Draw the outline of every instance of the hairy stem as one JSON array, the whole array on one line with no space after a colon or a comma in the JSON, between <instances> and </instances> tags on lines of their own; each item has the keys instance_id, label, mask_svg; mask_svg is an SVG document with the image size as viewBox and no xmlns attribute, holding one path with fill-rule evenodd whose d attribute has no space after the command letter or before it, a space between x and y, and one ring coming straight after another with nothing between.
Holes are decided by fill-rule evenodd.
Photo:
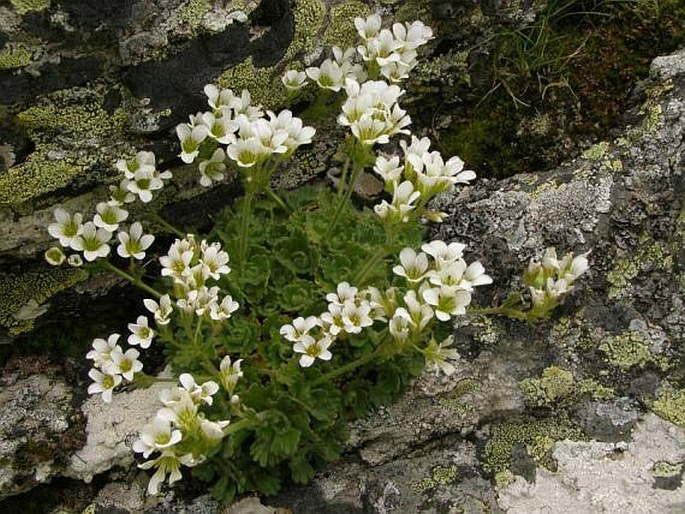
<instances>
[{"instance_id":1,"label":"hairy stem","mask_svg":"<svg viewBox=\"0 0 685 514\"><path fill-rule=\"evenodd\" d=\"M347 184L344 195L340 199L338 203L332 219L327 229L326 236L330 236L339 220L341 213L351 196L358 177L363 168L355 163L353 169L349 184Z\"/></svg>"},{"instance_id":2,"label":"hairy stem","mask_svg":"<svg viewBox=\"0 0 685 514\"><path fill-rule=\"evenodd\" d=\"M252 203L255 193L248 185L243 201L241 216L240 238L238 254L238 264L241 271L245 269L249 235L249 225L251 214Z\"/></svg>"},{"instance_id":3,"label":"hairy stem","mask_svg":"<svg viewBox=\"0 0 685 514\"><path fill-rule=\"evenodd\" d=\"M104 262L105 268L109 270L114 272L145 292L149 293L158 299L161 298L162 294L146 284L139 278L129 274L119 268L115 266L109 262Z\"/></svg>"}]
</instances>

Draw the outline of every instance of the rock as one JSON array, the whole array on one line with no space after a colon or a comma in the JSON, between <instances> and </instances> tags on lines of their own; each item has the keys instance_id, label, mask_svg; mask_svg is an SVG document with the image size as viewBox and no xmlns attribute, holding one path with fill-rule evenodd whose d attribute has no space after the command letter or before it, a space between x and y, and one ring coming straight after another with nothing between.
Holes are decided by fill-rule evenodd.
<instances>
[{"instance_id":1,"label":"rock","mask_svg":"<svg viewBox=\"0 0 685 514\"><path fill-rule=\"evenodd\" d=\"M678 464L685 460L685 433L670 423L650 413L636 426L630 443L615 443L562 441L556 444L553 452L558 464L558 471L554 473L544 470L539 470L535 483L531 484L518 477L509 485L498 490L498 504L510 514L550 511L562 514L574 514L580 512L627 512L660 513L681 511L685 503L685 488L679 487L673 490L667 490L657 487L657 475L664 467L662 463Z\"/></svg>"}]
</instances>

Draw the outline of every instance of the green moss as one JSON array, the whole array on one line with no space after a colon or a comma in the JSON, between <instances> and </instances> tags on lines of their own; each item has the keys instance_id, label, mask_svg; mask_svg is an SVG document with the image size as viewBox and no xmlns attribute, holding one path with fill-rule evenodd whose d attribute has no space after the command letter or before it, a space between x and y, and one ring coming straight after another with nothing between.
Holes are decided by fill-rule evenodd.
<instances>
[{"instance_id":1,"label":"green moss","mask_svg":"<svg viewBox=\"0 0 685 514\"><path fill-rule=\"evenodd\" d=\"M662 387L659 391L656 399L651 406L652 411L661 417L685 429L685 389L676 390L670 387Z\"/></svg>"},{"instance_id":2,"label":"green moss","mask_svg":"<svg viewBox=\"0 0 685 514\"><path fill-rule=\"evenodd\" d=\"M447 485L455 481L458 475L456 466L435 466L432 470L430 476L414 482L409 486L413 491L420 494L430 492L440 485Z\"/></svg>"},{"instance_id":3,"label":"green moss","mask_svg":"<svg viewBox=\"0 0 685 514\"><path fill-rule=\"evenodd\" d=\"M619 259L614 267L607 275L607 280L610 285L608 292L608 297L612 299L622 297L632 282L641 272L654 269L665 271L671 271L673 266L673 258L666 244L659 241L653 241L648 234L643 234L640 239L636 253L631 257Z\"/></svg>"},{"instance_id":4,"label":"green moss","mask_svg":"<svg viewBox=\"0 0 685 514\"><path fill-rule=\"evenodd\" d=\"M19 275L0 274L0 325L9 331L10 335L17 335L32 330L34 323L34 319L18 319L14 317L21 308L29 303L33 299L39 304L43 304L53 296L87 278L88 273L80 268L44 268L40 267Z\"/></svg>"},{"instance_id":5,"label":"green moss","mask_svg":"<svg viewBox=\"0 0 685 514\"><path fill-rule=\"evenodd\" d=\"M627 371L636 366L642 368L646 365L652 363L664 370L668 368L669 364L665 357L654 354L650 349L648 344L640 333L633 331L624 332L626 333L611 337L600 345L599 349L607 355L607 361L613 365L619 367L622 371Z\"/></svg>"},{"instance_id":6,"label":"green moss","mask_svg":"<svg viewBox=\"0 0 685 514\"><path fill-rule=\"evenodd\" d=\"M486 471L496 474L506 471L511 466L512 452L518 445L525 445L531 455L537 463L553 471L556 465L551 453L554 443L563 439L584 440L585 436L581 430L571 425L569 421L563 418L544 418L544 419L525 421L506 421L493 426L492 435L485 448L485 456L483 466Z\"/></svg>"},{"instance_id":7,"label":"green moss","mask_svg":"<svg viewBox=\"0 0 685 514\"><path fill-rule=\"evenodd\" d=\"M357 17L367 18L372 12L368 5L358 0L350 0L332 7L329 12L329 22L323 37L323 44L329 46L337 45L344 49L353 46L357 40L358 34L354 25L354 18Z\"/></svg>"},{"instance_id":8,"label":"green moss","mask_svg":"<svg viewBox=\"0 0 685 514\"><path fill-rule=\"evenodd\" d=\"M33 53L23 46L10 46L8 45L0 51L0 69L12 69L24 67L31 63Z\"/></svg>"},{"instance_id":9,"label":"green moss","mask_svg":"<svg viewBox=\"0 0 685 514\"><path fill-rule=\"evenodd\" d=\"M31 11L40 11L48 8L51 4L51 0L11 0L12 4L18 13L25 14Z\"/></svg>"},{"instance_id":10,"label":"green moss","mask_svg":"<svg viewBox=\"0 0 685 514\"><path fill-rule=\"evenodd\" d=\"M550 407L573 402L582 396L589 395L596 399L611 399L614 395L613 389L603 386L598 382L592 379L585 379L577 382L571 372L557 366L551 366L542 371L541 378L528 378L519 382L519 386L526 398L526 403L536 407Z\"/></svg>"}]
</instances>

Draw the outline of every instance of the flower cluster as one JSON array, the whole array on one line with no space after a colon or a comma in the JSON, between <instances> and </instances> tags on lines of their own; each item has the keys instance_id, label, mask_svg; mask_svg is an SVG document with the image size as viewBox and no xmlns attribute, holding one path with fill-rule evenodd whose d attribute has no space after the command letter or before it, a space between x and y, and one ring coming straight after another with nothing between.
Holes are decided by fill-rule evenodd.
<instances>
[{"instance_id":1,"label":"flower cluster","mask_svg":"<svg viewBox=\"0 0 685 514\"><path fill-rule=\"evenodd\" d=\"M113 391L124 379L129 382L134 379L134 375L143 369L143 365L138 359L140 354L136 349L130 348L124 352L118 341L121 334L114 333L109 336L107 340L97 338L93 340L92 349L85 357L93 361L94 366L89 372L89 377L94 381L88 388L88 394L102 394L103 401L107 403L111 402Z\"/></svg>"},{"instance_id":2,"label":"flower cluster","mask_svg":"<svg viewBox=\"0 0 685 514\"><path fill-rule=\"evenodd\" d=\"M182 312L200 317L207 317L215 321L227 320L239 306L230 295L220 296L220 288L216 285L208 286L209 279L216 280L230 272L228 253L222 250L220 242L208 243L204 240L198 243L191 235L183 239L176 239L169 249L168 253L158 259L162 267L161 276L173 278L173 290L177 306ZM169 295L161 296L159 305L150 300L146 305L158 321L166 322L171 311L171 300Z\"/></svg>"},{"instance_id":3,"label":"flower cluster","mask_svg":"<svg viewBox=\"0 0 685 514\"><path fill-rule=\"evenodd\" d=\"M181 465L192 467L202 462L208 450L217 446L224 436L224 429L230 424L229 420L214 421L207 419L201 408L205 405L212 406L213 397L219 390L219 385L211 380L198 385L191 374L185 373L179 376L181 386L161 391L160 399L164 407L158 410L153 420L143 428L138 439L133 444L134 451L141 454L147 460L152 454L159 454L153 458L138 465L143 469L157 468L148 485L148 492L153 495L158 493L160 484L167 478L170 485L183 477L180 470Z\"/></svg>"},{"instance_id":4,"label":"flower cluster","mask_svg":"<svg viewBox=\"0 0 685 514\"><path fill-rule=\"evenodd\" d=\"M363 83L368 78L382 78L393 83L399 82L407 78L409 73L417 64L417 49L433 38L432 30L420 21L409 23L395 23L391 29L381 29L382 21L380 15L374 14L365 19L358 17L353 21L362 42L356 47L344 49L335 46L332 48L333 58L326 58L318 67L309 67L303 72L289 69L282 77L283 84L289 91L296 91L304 86L309 78L321 88L337 92L344 88L347 80Z\"/></svg>"},{"instance_id":5,"label":"flower cluster","mask_svg":"<svg viewBox=\"0 0 685 514\"><path fill-rule=\"evenodd\" d=\"M404 154L404 163L401 164L398 156L388 157L381 155L377 157L374 170L384 181L386 191L393 197L391 202L384 200L373 208L378 216L391 222L407 223L418 206L425 206L431 198L440 193L451 189L457 184L467 184L477 176L472 170L464 170L464 162L458 157L452 157L445 162L438 151L429 152L430 142L428 138L419 139L412 135L410 144L400 141ZM440 221L444 215L440 213L433 213L432 221Z\"/></svg>"},{"instance_id":6,"label":"flower cluster","mask_svg":"<svg viewBox=\"0 0 685 514\"><path fill-rule=\"evenodd\" d=\"M533 311L544 316L562 303L564 299L573 289L573 283L589 268L588 259L589 251L574 257L571 253L566 254L560 261L554 248L547 248L541 260L532 258L524 274L524 283L529 287L533 305Z\"/></svg>"},{"instance_id":7,"label":"flower cluster","mask_svg":"<svg viewBox=\"0 0 685 514\"><path fill-rule=\"evenodd\" d=\"M198 161L201 185L208 187L224 178L227 167L227 158L234 162L240 169L248 169L264 163L275 156L277 163L288 157L301 145L310 143L315 131L312 127L303 126L302 120L292 115L292 111L284 110L277 114L271 111L266 111L267 119L261 107L252 105L249 92L244 89L239 97L230 89L219 90L216 86L209 84L204 89L211 110L191 115L189 123L177 125L176 131L181 144L181 159L188 164Z\"/></svg>"},{"instance_id":8,"label":"flower cluster","mask_svg":"<svg viewBox=\"0 0 685 514\"><path fill-rule=\"evenodd\" d=\"M329 349L340 333L357 334L377 321L387 322L389 333L399 343L417 343L432 320L447 321L453 316L465 314L474 287L493 283L478 260L467 265L463 257L464 244L435 240L422 246L422 253L405 247L400 253L400 263L393 268L394 274L404 279L408 287L400 299L400 289L392 286L383 293L373 286L360 291L346 282L338 284L336 292L327 294L328 310L319 316L300 317L281 327L280 332L284 338L294 343L293 351L301 355L299 362L302 367L310 367L316 359L329 360L333 357ZM445 363L447 358L455 359L456 351L444 349L452 343L444 341L439 344L432 340L422 352L428 363L445 372L454 370Z\"/></svg>"},{"instance_id":9,"label":"flower cluster","mask_svg":"<svg viewBox=\"0 0 685 514\"><path fill-rule=\"evenodd\" d=\"M151 201L154 192L164 187L164 181L173 178L170 171L159 172L156 168L154 153L141 151L131 160L119 160L115 166L125 174L118 186L110 186L110 200L96 204L96 212L91 221L83 222L83 213L71 214L60 207L54 210L55 222L48 226L48 233L59 241L60 247L56 246L46 251L45 257L49 264L58 266L66 262L72 266L81 266L84 260L90 262L109 256L111 249L109 244L116 244L114 236L118 239L117 254L123 258L141 260L145 259L145 252L155 240L153 235L144 233L140 222L134 222L126 229L120 229L122 223L128 219L129 213L122 205L139 200L144 203ZM68 249L80 252L66 256L63 249Z\"/></svg>"},{"instance_id":10,"label":"flower cluster","mask_svg":"<svg viewBox=\"0 0 685 514\"><path fill-rule=\"evenodd\" d=\"M283 337L294 343L293 351L301 355L299 362L302 367L308 367L312 365L316 358L326 361L333 358L329 348L341 334L358 334L365 328L373 324L371 304L367 298L365 292L360 293L358 288L350 286L346 281L338 284L336 292L327 294L328 310L319 316L299 317L294 320L292 324L286 324L281 327L280 332Z\"/></svg>"}]
</instances>

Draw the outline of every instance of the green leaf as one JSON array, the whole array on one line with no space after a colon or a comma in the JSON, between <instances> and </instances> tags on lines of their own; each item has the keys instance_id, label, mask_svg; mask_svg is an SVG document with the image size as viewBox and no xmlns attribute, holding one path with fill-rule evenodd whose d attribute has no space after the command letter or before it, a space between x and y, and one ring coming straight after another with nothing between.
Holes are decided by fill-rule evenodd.
<instances>
[{"instance_id":1,"label":"green leaf","mask_svg":"<svg viewBox=\"0 0 685 514\"><path fill-rule=\"evenodd\" d=\"M291 312L297 312L303 309L309 304L316 293L316 286L310 281L297 279L292 282L281 289L278 296L283 310Z\"/></svg>"},{"instance_id":2,"label":"green leaf","mask_svg":"<svg viewBox=\"0 0 685 514\"><path fill-rule=\"evenodd\" d=\"M230 503L234 498L236 493L236 489L235 482L224 475L210 490L213 497L225 503Z\"/></svg>"},{"instance_id":3,"label":"green leaf","mask_svg":"<svg viewBox=\"0 0 685 514\"><path fill-rule=\"evenodd\" d=\"M293 481L297 483L304 484L311 480L315 474L315 470L307 459L307 452L301 452L290 460L289 465Z\"/></svg>"}]
</instances>

